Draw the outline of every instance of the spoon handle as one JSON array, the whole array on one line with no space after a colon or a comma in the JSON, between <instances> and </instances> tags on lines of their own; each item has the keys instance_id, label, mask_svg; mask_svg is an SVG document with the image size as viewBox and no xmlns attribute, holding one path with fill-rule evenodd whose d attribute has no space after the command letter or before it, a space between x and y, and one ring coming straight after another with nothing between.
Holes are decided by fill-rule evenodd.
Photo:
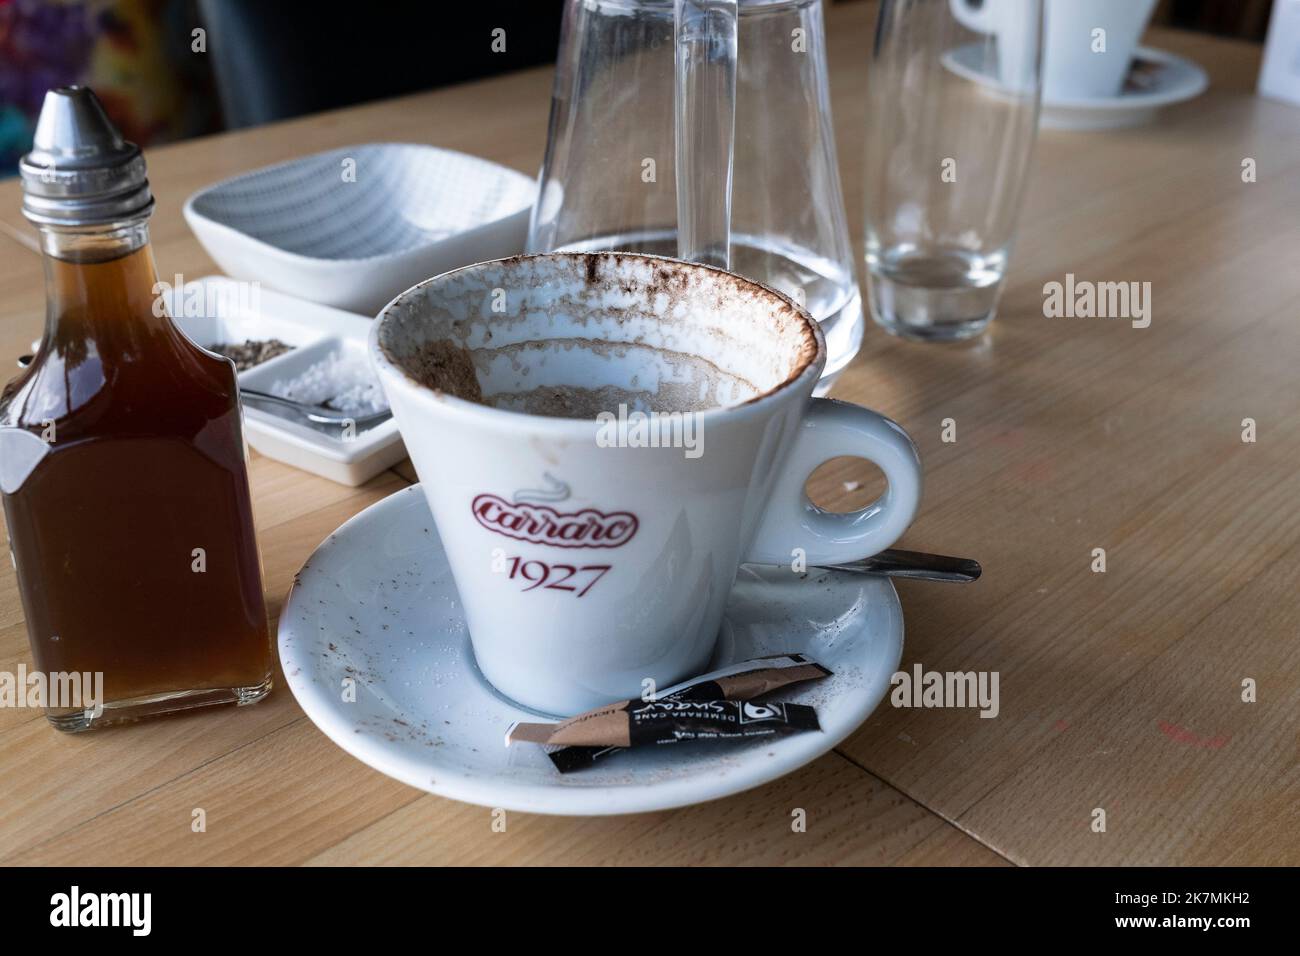
<instances>
[{"instance_id":1,"label":"spoon handle","mask_svg":"<svg viewBox=\"0 0 1300 956\"><path fill-rule=\"evenodd\" d=\"M313 423L329 425L343 425L350 422L358 427L384 420L391 416L391 409L360 415L320 406L309 405L269 393L241 386L240 391L243 398L254 404L274 405L290 409Z\"/></svg>"},{"instance_id":2,"label":"spoon handle","mask_svg":"<svg viewBox=\"0 0 1300 956\"><path fill-rule=\"evenodd\" d=\"M873 556L846 564L821 566L836 570L911 579L959 583L967 583L977 580L983 572L980 564L972 559L894 549L887 549Z\"/></svg>"},{"instance_id":3,"label":"spoon handle","mask_svg":"<svg viewBox=\"0 0 1300 956\"><path fill-rule=\"evenodd\" d=\"M326 407L310 405L270 393L241 386L240 391L243 399L254 404L270 405L288 409L310 421L321 424L339 425L356 417Z\"/></svg>"},{"instance_id":4,"label":"spoon handle","mask_svg":"<svg viewBox=\"0 0 1300 956\"><path fill-rule=\"evenodd\" d=\"M241 386L240 391L241 397L256 403L268 404L288 408L303 414L305 409L302 403L269 393Z\"/></svg>"}]
</instances>

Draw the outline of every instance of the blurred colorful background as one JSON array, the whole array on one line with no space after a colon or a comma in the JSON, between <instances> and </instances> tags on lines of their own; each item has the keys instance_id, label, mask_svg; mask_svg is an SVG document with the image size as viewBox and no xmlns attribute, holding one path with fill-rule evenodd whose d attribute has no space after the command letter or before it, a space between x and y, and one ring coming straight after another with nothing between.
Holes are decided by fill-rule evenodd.
<instances>
[{"instance_id":1,"label":"blurred colorful background","mask_svg":"<svg viewBox=\"0 0 1300 956\"><path fill-rule=\"evenodd\" d=\"M126 137L143 145L212 132L223 127L209 59L190 55L190 29L196 18L192 0L0 0L0 168L7 174L14 171L20 155L30 147L33 124L47 89L72 83L91 83Z\"/></svg>"}]
</instances>

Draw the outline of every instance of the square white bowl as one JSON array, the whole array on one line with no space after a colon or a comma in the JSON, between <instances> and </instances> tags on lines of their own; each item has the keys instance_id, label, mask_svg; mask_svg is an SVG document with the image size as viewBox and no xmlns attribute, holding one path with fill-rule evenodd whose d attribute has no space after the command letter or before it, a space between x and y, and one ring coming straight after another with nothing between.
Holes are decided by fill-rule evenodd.
<instances>
[{"instance_id":1,"label":"square white bowl","mask_svg":"<svg viewBox=\"0 0 1300 956\"><path fill-rule=\"evenodd\" d=\"M371 316L397 294L424 279L467 264L514 255L523 250L536 187L533 179L491 161L423 144L368 143L331 150L256 170L202 189L187 200L183 214L199 240L225 273L311 301Z\"/></svg>"},{"instance_id":2,"label":"square white bowl","mask_svg":"<svg viewBox=\"0 0 1300 956\"><path fill-rule=\"evenodd\" d=\"M312 303L218 276L210 276L169 291L166 302L176 324L194 343L207 349L218 343L240 344L248 339L261 340L276 338L295 348L238 374L239 384L269 392L275 382L294 378L309 366L340 350L364 357L371 322L367 317ZM304 423L243 402L244 432L249 445L264 455L345 485L356 486L404 459L406 453L396 422L392 417L343 441L338 429L318 429Z\"/></svg>"}]
</instances>

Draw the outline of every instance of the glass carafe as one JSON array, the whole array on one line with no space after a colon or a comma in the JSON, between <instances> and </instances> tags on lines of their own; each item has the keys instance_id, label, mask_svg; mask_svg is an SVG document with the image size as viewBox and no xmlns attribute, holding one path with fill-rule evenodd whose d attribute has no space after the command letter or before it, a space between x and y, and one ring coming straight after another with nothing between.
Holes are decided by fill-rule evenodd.
<instances>
[{"instance_id":1,"label":"glass carafe","mask_svg":"<svg viewBox=\"0 0 1300 956\"><path fill-rule=\"evenodd\" d=\"M728 201L726 177L709 149L684 149L677 136L679 58L673 0L567 0L553 94L547 147L527 244L529 252L613 249L678 256L678 155L693 156L697 197L713 186L719 204ZM822 393L857 352L862 337L862 308L844 211L831 120L821 0L739 0L735 31L733 144L731 162L728 268L786 293L807 307L823 326L829 353ZM726 104L712 104L726 118Z\"/></svg>"}]
</instances>

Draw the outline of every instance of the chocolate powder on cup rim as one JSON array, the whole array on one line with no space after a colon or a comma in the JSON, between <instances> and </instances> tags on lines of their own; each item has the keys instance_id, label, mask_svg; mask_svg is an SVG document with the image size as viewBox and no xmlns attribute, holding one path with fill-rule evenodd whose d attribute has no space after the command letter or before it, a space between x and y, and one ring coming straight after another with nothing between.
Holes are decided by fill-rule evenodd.
<instances>
[{"instance_id":1,"label":"chocolate powder on cup rim","mask_svg":"<svg viewBox=\"0 0 1300 956\"><path fill-rule=\"evenodd\" d=\"M410 370L416 380L430 388L474 403L483 403L483 395L472 358L468 350L448 340L434 340L422 344L408 360Z\"/></svg>"}]
</instances>

